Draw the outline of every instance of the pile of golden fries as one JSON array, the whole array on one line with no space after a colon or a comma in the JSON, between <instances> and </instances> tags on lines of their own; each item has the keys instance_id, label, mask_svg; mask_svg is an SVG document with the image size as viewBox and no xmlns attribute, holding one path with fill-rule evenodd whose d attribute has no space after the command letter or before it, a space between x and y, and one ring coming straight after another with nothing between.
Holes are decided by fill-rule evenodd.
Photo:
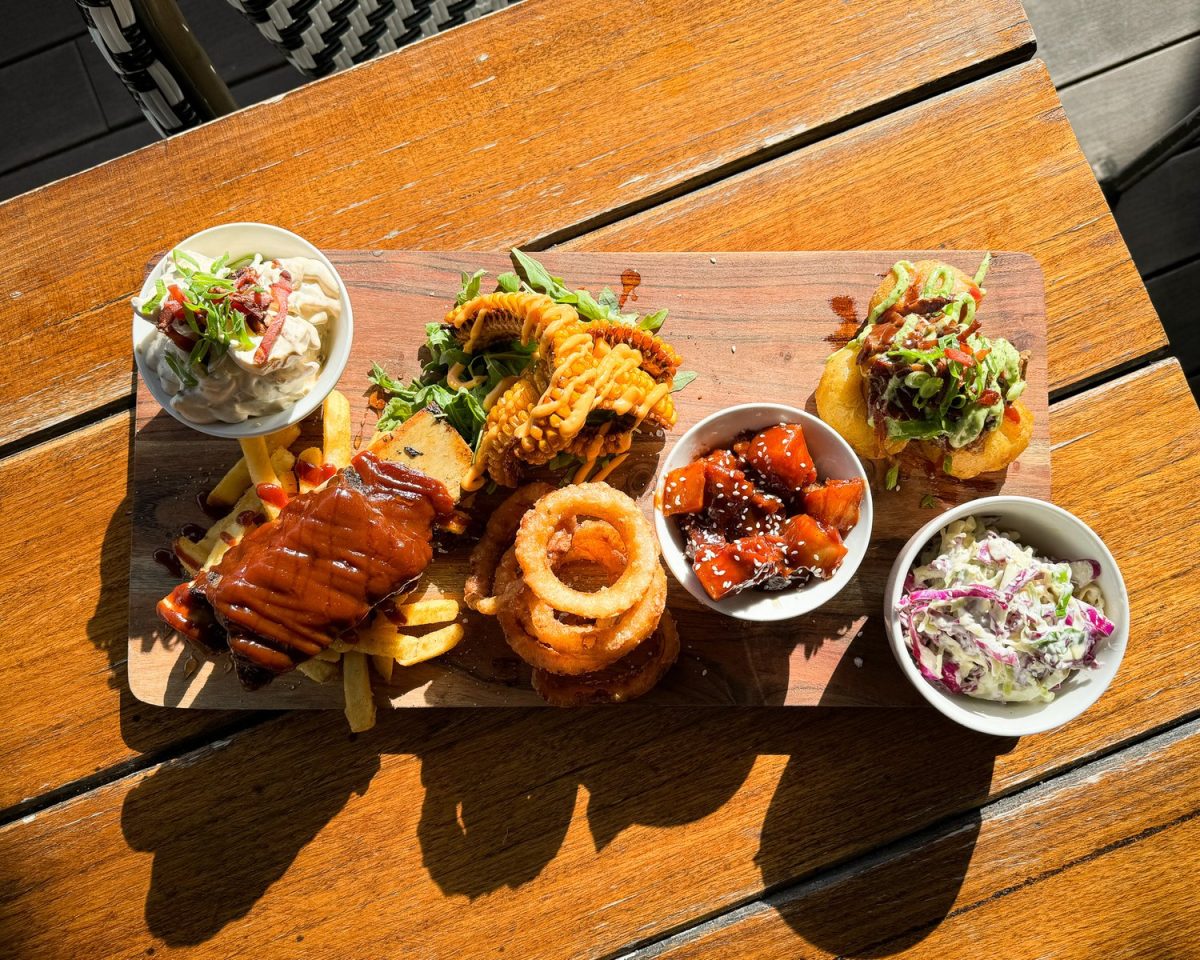
<instances>
[{"instance_id":1,"label":"pile of golden fries","mask_svg":"<svg viewBox=\"0 0 1200 960\"><path fill-rule=\"evenodd\" d=\"M214 523L199 542L180 536L174 543L174 551L191 578L211 568L263 518L274 519L280 508L260 498L256 489L263 484L278 485L290 498L318 488L301 478L294 469L297 458L314 466L331 465L339 470L349 464L353 453L349 402L343 394L334 390L323 403L323 448L309 447L294 456L288 448L300 437L300 426L290 426L267 436L240 440L243 456L206 496L209 507L229 509L226 516ZM463 637L459 602L454 599L430 599L395 604L393 619L378 612L358 630L355 642L336 641L318 656L298 666L298 670L315 683L333 682L341 675L345 698L345 712L352 732L367 731L375 725L376 708L367 660L384 684L391 683L395 666L408 667L434 658L454 648ZM409 628L437 626L431 631L411 633Z\"/></svg>"}]
</instances>

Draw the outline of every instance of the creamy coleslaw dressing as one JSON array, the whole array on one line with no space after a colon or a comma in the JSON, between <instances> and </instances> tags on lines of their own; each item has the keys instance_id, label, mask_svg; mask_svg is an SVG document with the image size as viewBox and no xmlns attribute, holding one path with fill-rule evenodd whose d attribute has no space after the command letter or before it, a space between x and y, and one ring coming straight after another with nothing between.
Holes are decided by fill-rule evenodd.
<instances>
[{"instance_id":1,"label":"creamy coleslaw dressing","mask_svg":"<svg viewBox=\"0 0 1200 960\"><path fill-rule=\"evenodd\" d=\"M1100 567L1092 561L1054 561L1038 556L1033 549L1020 543L1016 534L1002 532L971 516L948 525L912 571L898 609L907 645L920 672L936 684L973 697L996 701L1051 701L1057 689L1079 669L1093 666L1097 644L1112 633L1114 627L1103 615L1103 598L1096 583Z\"/></svg>"},{"instance_id":2,"label":"creamy coleslaw dressing","mask_svg":"<svg viewBox=\"0 0 1200 960\"><path fill-rule=\"evenodd\" d=\"M182 382L166 359L172 351L185 367L189 356L162 333L154 337L145 358L156 372L165 391L171 396L170 405L185 418L196 423L238 423L252 417L280 412L297 402L314 386L325 360L332 331L342 312L338 283L324 264L310 258L292 257L267 260L257 254L249 267L258 274L260 285L269 288L285 269L291 277L293 291L288 297L287 316L264 364L255 364L253 357L263 337L251 334L252 347L245 349L232 349L210 364L208 371L196 371L196 384L189 387ZM172 259L162 277L168 286L180 277ZM213 258L185 250L205 270L211 269Z\"/></svg>"}]
</instances>

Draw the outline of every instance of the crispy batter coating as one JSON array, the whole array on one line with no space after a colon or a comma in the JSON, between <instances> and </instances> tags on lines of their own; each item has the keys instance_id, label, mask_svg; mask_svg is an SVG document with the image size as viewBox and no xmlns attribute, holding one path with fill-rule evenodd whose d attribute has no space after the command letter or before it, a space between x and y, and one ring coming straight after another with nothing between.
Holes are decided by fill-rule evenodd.
<instances>
[{"instance_id":1,"label":"crispy batter coating","mask_svg":"<svg viewBox=\"0 0 1200 960\"><path fill-rule=\"evenodd\" d=\"M675 350L651 332L601 321L585 324L573 308L536 293L495 293L479 296L447 313L446 322L467 353L499 341L516 339L525 344L536 344L534 359L527 371L500 396L491 408L473 467L464 480L466 490L481 487L485 473L500 485L515 486L519 481L522 464L545 464L565 450L594 463L596 457L619 454L629 449L629 434L644 422L667 429L677 421L670 390L680 359ZM587 422L592 412L612 414L603 425Z\"/></svg>"},{"instance_id":2,"label":"crispy batter coating","mask_svg":"<svg viewBox=\"0 0 1200 960\"><path fill-rule=\"evenodd\" d=\"M818 415L841 435L862 458L875 459L897 454L906 447L906 441L881 441L876 432L867 422L867 405L865 397L864 382L856 357L856 351L849 347L843 347L830 356L827 361L815 393Z\"/></svg>"}]
</instances>

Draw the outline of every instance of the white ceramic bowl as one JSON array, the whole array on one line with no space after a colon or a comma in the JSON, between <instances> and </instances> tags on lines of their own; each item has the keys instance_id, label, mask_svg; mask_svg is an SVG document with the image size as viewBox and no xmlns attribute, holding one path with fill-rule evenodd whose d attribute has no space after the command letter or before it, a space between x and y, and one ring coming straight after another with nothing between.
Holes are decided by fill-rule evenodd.
<instances>
[{"instance_id":1,"label":"white ceramic bowl","mask_svg":"<svg viewBox=\"0 0 1200 960\"><path fill-rule=\"evenodd\" d=\"M153 367L145 361L144 354L155 337L160 335L153 324L133 311L132 333L134 354L140 375L159 404L180 422L203 433L221 437L239 438L265 435L300 421L314 411L337 384L348 361L353 333L353 318L351 304L343 281L335 268L319 249L294 233L278 227L259 223L229 223L205 229L175 244L172 249L186 249L212 257L228 252L235 258L248 253L258 253L273 257L303 256L319 261L330 271L339 285L342 313L332 326L331 341L325 344L326 361L312 389L294 405L277 413L249 418L239 423L196 423L177 413L170 403L171 395L167 393ZM140 292L140 299L153 296L155 282L164 272L170 260L170 251L149 274Z\"/></svg>"},{"instance_id":2,"label":"white ceramic bowl","mask_svg":"<svg viewBox=\"0 0 1200 960\"><path fill-rule=\"evenodd\" d=\"M694 573L684 551L684 539L676 523L655 507L655 524L661 551L673 576L697 600L715 611L738 619L767 622L784 620L810 613L832 598L852 579L865 554L870 538L873 516L871 492L863 466L848 444L821 420L801 410L781 404L749 403L724 409L698 422L680 438L664 461L656 487L655 504L662 503L662 492L667 474L715 448L732 442L738 435L782 423L800 423L820 480L862 478L865 490L858 523L845 538L848 553L832 578L773 592L747 590L716 602L709 596Z\"/></svg>"},{"instance_id":3,"label":"white ceramic bowl","mask_svg":"<svg viewBox=\"0 0 1200 960\"><path fill-rule=\"evenodd\" d=\"M885 589L884 618L892 650L902 670L925 699L947 717L970 729L999 736L1017 737L1053 729L1080 715L1098 699L1111 682L1122 659L1128 639L1129 609L1127 590L1114 558L1096 533L1075 516L1048 502L1020 496L992 496L965 503L929 521L909 540L894 563ZM948 692L921 676L908 650L897 611L906 575L929 542L950 522L969 516L997 518L999 529L1016 532L1024 544L1034 547L1040 555L1053 559L1095 559L1101 566L1099 585L1105 599L1105 614L1116 627L1096 652L1097 668L1079 670L1058 691L1050 703L999 703Z\"/></svg>"}]
</instances>

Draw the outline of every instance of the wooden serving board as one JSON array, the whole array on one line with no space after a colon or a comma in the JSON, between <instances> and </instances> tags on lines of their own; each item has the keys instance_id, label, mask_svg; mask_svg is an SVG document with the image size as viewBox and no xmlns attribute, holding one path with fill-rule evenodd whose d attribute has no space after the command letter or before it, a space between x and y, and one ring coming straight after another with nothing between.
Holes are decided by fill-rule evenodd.
<instances>
[{"instance_id":1,"label":"wooden serving board","mask_svg":"<svg viewBox=\"0 0 1200 960\"><path fill-rule=\"evenodd\" d=\"M961 482L919 472L903 479L900 491L884 491L882 466L869 463L876 506L871 546L855 578L834 600L810 616L778 624L749 624L720 616L696 603L672 579L669 601L683 640L680 660L646 702L674 704L896 706L920 702L891 656L881 619L884 582L893 559L909 536L935 513L920 502L931 493L942 510L969 499L1001 492L1049 498L1050 468L1043 276L1038 263L1025 253L994 253L981 317L986 331L1031 352L1026 400L1036 419L1029 450L1002 475ZM632 455L609 481L639 498L649 516L659 458L690 425L722 407L754 400L785 402L815 412L813 393L827 355L851 336L877 283L898 258L937 257L972 273L982 251L703 254L546 253L542 261L572 287L623 289L622 278L641 277L626 306L644 313L666 306L671 311L663 332L699 377L676 396L680 421L668 437L639 439ZM178 423L139 385L132 459L133 540L130 593L129 679L133 694L148 703L182 707L272 709L342 707L341 684L317 685L296 672L257 692L243 691L225 659L195 664L185 645L156 618L154 604L177 583L153 557L187 523L208 524L196 501L240 455L236 442L208 437ZM498 254L330 251L352 298L355 317L354 349L339 388L351 399L357 435L369 438L375 420L365 405L366 373L374 360L400 378L417 374L425 324L441 320L460 287L460 272L486 268L491 276L510 267L506 257ZM513 656L492 619L469 614L466 639L445 658L394 672L393 683L377 695L396 706L525 706L542 704L529 687L527 668ZM470 543L436 558L422 581L425 592L461 596Z\"/></svg>"}]
</instances>

